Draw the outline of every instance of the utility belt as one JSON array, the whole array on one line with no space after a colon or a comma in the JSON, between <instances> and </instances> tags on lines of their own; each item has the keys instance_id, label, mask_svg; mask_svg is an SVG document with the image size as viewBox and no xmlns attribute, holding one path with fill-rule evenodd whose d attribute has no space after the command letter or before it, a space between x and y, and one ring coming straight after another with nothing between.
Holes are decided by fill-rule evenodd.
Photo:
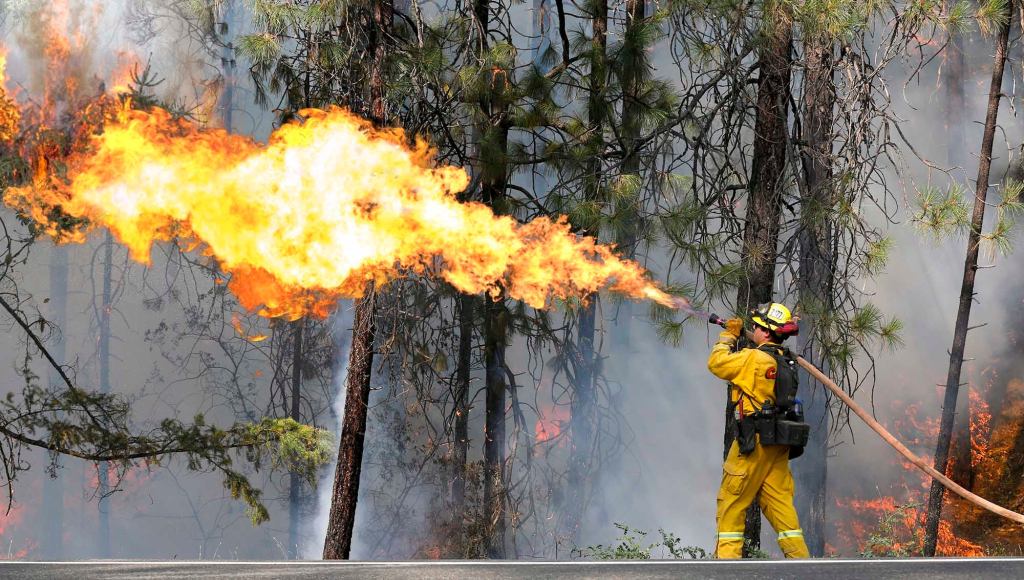
<instances>
[{"instance_id":1,"label":"utility belt","mask_svg":"<svg viewBox=\"0 0 1024 580\"><path fill-rule=\"evenodd\" d=\"M781 412L769 404L765 404L762 409L752 414L744 416L738 420L737 442L740 454L746 455L754 451L759 435L761 445L782 445L790 447L790 460L801 455L809 439L809 425L805 423L802 412L798 411Z\"/></svg>"}]
</instances>

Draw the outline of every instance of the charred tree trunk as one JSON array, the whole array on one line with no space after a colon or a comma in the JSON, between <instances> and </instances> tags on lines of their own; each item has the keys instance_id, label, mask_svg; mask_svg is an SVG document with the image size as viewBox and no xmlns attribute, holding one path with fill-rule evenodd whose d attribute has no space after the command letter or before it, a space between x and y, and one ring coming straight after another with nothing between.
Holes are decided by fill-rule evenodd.
<instances>
[{"instance_id":1,"label":"charred tree trunk","mask_svg":"<svg viewBox=\"0 0 1024 580\"><path fill-rule=\"evenodd\" d=\"M788 16L777 14L776 18L786 21L775 26L759 55L759 76L753 154L744 232L742 258L745 274L745 284L740 288L737 299L738 306L745 311L750 306L768 302L772 300L782 202L787 130L787 106L790 94L791 58L790 54L792 35Z\"/></svg>"},{"instance_id":2,"label":"charred tree trunk","mask_svg":"<svg viewBox=\"0 0 1024 580\"><path fill-rule=\"evenodd\" d=\"M465 497L466 493L467 462L469 439L468 433L469 419L469 399L472 357L472 350L475 298L468 295L461 295L459 303L459 329L458 366L456 374L453 460L454 474L452 488L452 519L456 522L461 535L466 513Z\"/></svg>"},{"instance_id":3,"label":"charred tree trunk","mask_svg":"<svg viewBox=\"0 0 1024 580\"><path fill-rule=\"evenodd\" d=\"M485 411L483 502L486 521L485 544L485 553L488 558L499 559L506 557L505 539L507 494L505 469L506 449L506 364L505 360L510 314L503 297L493 300L487 297L484 316ZM484 177L482 191L484 202L494 209L496 213L501 213L507 202L505 198L506 173L503 166L499 171L483 170L490 177ZM507 146L507 130L500 127L489 129L498 133L495 145L497 151L503 154Z\"/></svg>"},{"instance_id":4,"label":"charred tree trunk","mask_svg":"<svg viewBox=\"0 0 1024 580\"><path fill-rule=\"evenodd\" d=\"M346 398L341 437L323 556L324 560L349 559L351 549L363 454L374 353L377 288L371 281L367 286L363 297L356 301L353 335L346 381ZM382 124L386 118L386 101L384 93L384 66L386 58L387 40L392 28L394 10L392 0L376 0L373 4L368 49L371 55L369 115L376 125Z\"/></svg>"},{"instance_id":5,"label":"charred tree trunk","mask_svg":"<svg viewBox=\"0 0 1024 580\"><path fill-rule=\"evenodd\" d=\"M505 483L506 398L505 359L509 311L502 301L488 301L485 310L485 370L486 398L484 446L484 507L486 520L485 553L488 558L501 559L506 557L505 544L505 513L507 489Z\"/></svg>"},{"instance_id":6,"label":"charred tree trunk","mask_svg":"<svg viewBox=\"0 0 1024 580\"><path fill-rule=\"evenodd\" d=\"M782 202L787 135L787 108L790 96L792 25L790 17L782 7L773 4L766 17L774 20L759 54L759 75L754 138L754 146L743 240L742 259L746 277L738 292L737 306L743 313L755 305L772 300ZM756 500L747 513L744 546L744 556L760 548L761 515ZM726 416L726 441L731 442L731 434L735 427L734 417ZM728 442L724 453L728 454Z\"/></svg>"},{"instance_id":7,"label":"charred tree trunk","mask_svg":"<svg viewBox=\"0 0 1024 580\"><path fill-rule=\"evenodd\" d=\"M236 74L236 63L233 43L228 36L233 33L234 19L234 7L232 2L226 2L223 6L223 26L221 30L223 44L221 58L224 86L221 100L223 127L229 133L233 131L233 115L235 86L237 81Z\"/></svg>"},{"instance_id":8,"label":"charred tree trunk","mask_svg":"<svg viewBox=\"0 0 1024 580\"><path fill-rule=\"evenodd\" d=\"M816 323L834 309L833 286L835 258L832 252L832 138L833 110L835 102L833 43L829 37L808 38L805 42L806 68L803 89L802 127L805 145L801 151L805 187L801 204L801 227L799 235L799 299L802 311L800 353L826 374L829 368L821 356L821 345L814 340ZM797 493L795 502L810 554L815 557L824 556L828 440L830 429L827 389L806 373L802 373L803 399L806 419L812 430L811 438L801 459L792 464Z\"/></svg>"},{"instance_id":9,"label":"charred tree trunk","mask_svg":"<svg viewBox=\"0 0 1024 580\"><path fill-rule=\"evenodd\" d=\"M43 487L42 556L44 560L57 560L66 559L63 550L64 494L64 482L55 464L53 474L45 479ZM54 246L49 262L50 306L50 321L63 333L67 332L68 257L67 246ZM66 343L63 336L59 336L49 347L50 352L56 361L64 361L66 357ZM62 384L55 369L49 368L49 384L51 388Z\"/></svg>"},{"instance_id":10,"label":"charred tree trunk","mask_svg":"<svg viewBox=\"0 0 1024 580\"><path fill-rule=\"evenodd\" d=\"M372 283L367 286L365 295L357 301L346 385L346 397L341 437L326 538L323 556L325 560L348 559L350 555L358 495L365 435L374 351L376 289Z\"/></svg>"},{"instance_id":11,"label":"charred tree trunk","mask_svg":"<svg viewBox=\"0 0 1024 580\"><path fill-rule=\"evenodd\" d=\"M290 417L298 423L300 419L300 413L302 374L302 369L304 360L303 347L303 337L305 326L304 318L293 322L293 336L292 369L290 405ZM301 491L302 479L297 473L291 473L289 485L289 516L288 557L292 559L299 558L299 534L302 496Z\"/></svg>"},{"instance_id":12,"label":"charred tree trunk","mask_svg":"<svg viewBox=\"0 0 1024 580\"><path fill-rule=\"evenodd\" d=\"M561 523L563 538L572 546L578 545L579 534L590 489L593 451L595 446L594 435L595 413L595 361L596 303L599 295L595 293L586 297L578 313L576 342L568 347L571 351L572 382L573 394L571 402L569 427L570 441L570 457L567 477L566 502ZM606 0L599 0L591 4L592 14L591 65L588 92L589 131L592 136L589 144L592 160L587 172L585 188L585 202L596 201L600 198L603 170L601 163L603 159L607 76L607 46L608 6ZM598 231L592 231L585 225L574 224L579 234L596 236Z\"/></svg>"},{"instance_id":13,"label":"charred tree trunk","mask_svg":"<svg viewBox=\"0 0 1024 580\"><path fill-rule=\"evenodd\" d=\"M1014 3L1010 1L1006 8L1006 24L1001 27L997 36L992 77L980 154L976 186L976 194L967 245L962 286L952 345L940 426L933 468L940 472L945 472L956 409L971 308L975 297L974 287L977 270L980 238L983 225L994 138L1000 101L1003 76ZM924 555L930 557L935 556L942 503L945 487L933 480L928 500L924 550Z\"/></svg>"},{"instance_id":14,"label":"charred tree trunk","mask_svg":"<svg viewBox=\"0 0 1024 580\"><path fill-rule=\"evenodd\" d=\"M100 392L105 394L111 392L110 371L110 347L111 331L110 324L112 305L112 283L113 235L108 232L104 240L103 257L103 276L102 301L99 316L99 346ZM110 531L110 495L109 466L107 462L100 462L97 467L98 473L98 543L98 558L111 558Z\"/></svg>"},{"instance_id":15,"label":"charred tree trunk","mask_svg":"<svg viewBox=\"0 0 1024 580\"><path fill-rule=\"evenodd\" d=\"M592 462L595 446L596 397L595 388L595 354L594 343L596 328L596 302L598 298L596 294L590 296L588 302L579 310L577 344L573 346L574 366L573 388L574 394L571 406L570 429L570 461L566 488L567 502L563 530L571 546L579 545L579 535L592 478Z\"/></svg>"}]
</instances>

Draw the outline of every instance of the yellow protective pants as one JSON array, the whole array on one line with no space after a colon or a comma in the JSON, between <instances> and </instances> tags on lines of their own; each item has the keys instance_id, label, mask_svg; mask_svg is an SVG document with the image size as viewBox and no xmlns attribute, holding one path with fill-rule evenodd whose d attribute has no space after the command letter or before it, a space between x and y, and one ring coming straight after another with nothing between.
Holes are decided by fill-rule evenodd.
<instances>
[{"instance_id":1,"label":"yellow protective pants","mask_svg":"<svg viewBox=\"0 0 1024 580\"><path fill-rule=\"evenodd\" d=\"M738 444L734 441L724 464L722 481L717 500L717 539L716 554L718 558L741 558L742 552L746 511L760 491L759 504L763 513L778 535L778 543L787 558L807 558L809 554L793 503L794 484L789 465L789 448L785 446L763 446L758 442L753 452L747 455L739 455Z\"/></svg>"}]
</instances>

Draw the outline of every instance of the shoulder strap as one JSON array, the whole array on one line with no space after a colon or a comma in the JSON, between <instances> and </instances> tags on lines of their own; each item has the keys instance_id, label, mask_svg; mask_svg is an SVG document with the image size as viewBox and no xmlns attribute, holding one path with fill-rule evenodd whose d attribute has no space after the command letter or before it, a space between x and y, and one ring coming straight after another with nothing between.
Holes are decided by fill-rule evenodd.
<instances>
[{"instance_id":1,"label":"shoulder strap","mask_svg":"<svg viewBox=\"0 0 1024 580\"><path fill-rule=\"evenodd\" d=\"M784 358L788 360L796 360L796 358L790 349L782 345L772 344L768 343L757 347L756 349L778 358Z\"/></svg>"}]
</instances>

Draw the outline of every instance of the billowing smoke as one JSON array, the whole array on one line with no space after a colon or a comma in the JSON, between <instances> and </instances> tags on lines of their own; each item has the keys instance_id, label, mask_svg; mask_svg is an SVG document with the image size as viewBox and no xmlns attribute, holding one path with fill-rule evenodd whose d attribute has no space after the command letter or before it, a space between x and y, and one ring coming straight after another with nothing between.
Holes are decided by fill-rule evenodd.
<instances>
[{"instance_id":1,"label":"billowing smoke","mask_svg":"<svg viewBox=\"0 0 1024 580\"><path fill-rule=\"evenodd\" d=\"M304 533L304 540L300 547L300 558L315 560L321 558L323 553L323 544L327 531L336 465L336 460L323 468L317 487L313 512ZM333 387L336 393L331 408L331 418L334 425L333 432L340 433L346 398L345 380L347 376L349 351L351 343L354 318L351 306L343 304L339 308L333 326L339 355L334 374L335 379Z\"/></svg>"}]
</instances>

